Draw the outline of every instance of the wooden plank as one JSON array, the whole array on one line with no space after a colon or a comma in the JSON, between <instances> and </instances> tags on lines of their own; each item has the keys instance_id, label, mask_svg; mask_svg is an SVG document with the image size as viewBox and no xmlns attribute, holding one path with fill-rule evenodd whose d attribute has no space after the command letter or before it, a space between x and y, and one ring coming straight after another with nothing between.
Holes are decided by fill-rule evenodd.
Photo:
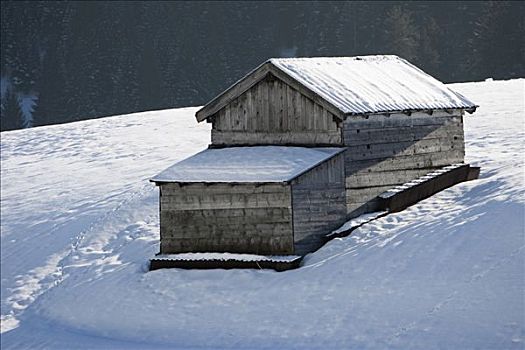
<instances>
[{"instance_id":1,"label":"wooden plank","mask_svg":"<svg viewBox=\"0 0 525 350\"><path fill-rule=\"evenodd\" d=\"M290 130L289 121L290 115L289 117L288 110L288 98L287 87L284 83L280 82L280 92L281 104L282 122L282 126L280 130L283 132L286 132Z\"/></svg>"},{"instance_id":2,"label":"wooden plank","mask_svg":"<svg viewBox=\"0 0 525 350\"><path fill-rule=\"evenodd\" d=\"M187 218L189 217L201 220L205 219L211 222L215 219L234 218L241 217L254 219L255 218L264 219L268 222L274 222L273 219L278 220L276 222L283 222L283 219L290 218L291 216L291 208L280 207L272 208L263 207L261 208L216 209L205 209L183 210L170 210L166 209L164 212L170 215L177 215L181 217ZM169 214L174 213L176 214Z\"/></svg>"},{"instance_id":3,"label":"wooden plank","mask_svg":"<svg viewBox=\"0 0 525 350\"><path fill-rule=\"evenodd\" d=\"M287 101L288 102L287 107L288 113L287 111L288 117L288 126L289 126L288 130L296 130L295 111L295 90L288 85L286 85Z\"/></svg>"},{"instance_id":4,"label":"wooden plank","mask_svg":"<svg viewBox=\"0 0 525 350\"><path fill-rule=\"evenodd\" d=\"M263 90L262 86L263 82L259 83L253 87L253 96L254 100L253 101L255 109L255 115L256 121L255 126L255 130L263 130L264 128L264 124L263 105L262 107L263 99Z\"/></svg>"},{"instance_id":5,"label":"wooden plank","mask_svg":"<svg viewBox=\"0 0 525 350\"><path fill-rule=\"evenodd\" d=\"M346 177L346 188L355 188L379 186L391 185L395 185L404 183L424 175L432 171L432 169L425 168L423 169L399 170L380 172L359 172L350 176Z\"/></svg>"},{"instance_id":6,"label":"wooden plank","mask_svg":"<svg viewBox=\"0 0 525 350\"><path fill-rule=\"evenodd\" d=\"M325 146L329 145L333 146L342 145L341 138L341 134L337 132L323 133L319 133L304 131L275 133L269 132L232 132L212 130L212 135L213 145L217 146L224 145L230 146L251 145L273 144L286 145L290 144L301 145L308 145L312 146L317 145L321 145Z\"/></svg>"},{"instance_id":7,"label":"wooden plank","mask_svg":"<svg viewBox=\"0 0 525 350\"><path fill-rule=\"evenodd\" d=\"M452 140L463 140L463 126L459 123L444 125L437 125L410 127L383 129L363 129L345 130L343 131L345 145L351 146L367 144L388 143L415 141L425 139L448 138Z\"/></svg>"},{"instance_id":8,"label":"wooden plank","mask_svg":"<svg viewBox=\"0 0 525 350\"><path fill-rule=\"evenodd\" d=\"M177 183L163 183L161 187L163 195L177 195L181 194L194 195L198 195L219 194L223 193L232 194L245 194L250 195L254 193L283 193L288 191L289 185L280 183L254 184L250 184L248 183L240 185L235 185L219 183L196 183L181 185Z\"/></svg>"},{"instance_id":9,"label":"wooden plank","mask_svg":"<svg viewBox=\"0 0 525 350\"><path fill-rule=\"evenodd\" d=\"M252 89L250 89L245 92L245 97L246 95L244 110L245 108L245 114L244 119L245 127L242 131L248 132L255 129L254 122L255 124L255 118L256 120L254 113L255 113L253 105L253 100Z\"/></svg>"},{"instance_id":10,"label":"wooden plank","mask_svg":"<svg viewBox=\"0 0 525 350\"><path fill-rule=\"evenodd\" d=\"M456 123L461 122L461 116L457 115L451 115L444 113L439 113L437 112L431 116L424 113L415 113L410 116L403 114L393 114L389 116L381 115L371 115L366 117L358 116L347 117L344 122L344 130L359 129L378 129L393 128L428 125L444 125L448 123Z\"/></svg>"},{"instance_id":11,"label":"wooden plank","mask_svg":"<svg viewBox=\"0 0 525 350\"><path fill-rule=\"evenodd\" d=\"M415 142L405 142L387 143L352 146L350 152L346 152L346 161L350 161L391 157L396 157L410 155L431 153L451 151L457 149L461 150L464 144L463 140L451 140L447 138L440 138L438 139L425 139Z\"/></svg>"},{"instance_id":12,"label":"wooden plank","mask_svg":"<svg viewBox=\"0 0 525 350\"><path fill-rule=\"evenodd\" d=\"M306 110L305 112L308 117L308 130L315 131L313 132L317 131L315 127L315 122L314 105L313 101L307 98L305 98L306 102Z\"/></svg>"},{"instance_id":13,"label":"wooden plank","mask_svg":"<svg viewBox=\"0 0 525 350\"><path fill-rule=\"evenodd\" d=\"M291 204L289 195L286 193L265 193L249 195L237 194L216 194L197 196L199 195L163 195L160 200L162 208L168 210L185 210L208 209L227 209L250 208L263 208L286 207L290 207Z\"/></svg>"},{"instance_id":14,"label":"wooden plank","mask_svg":"<svg viewBox=\"0 0 525 350\"><path fill-rule=\"evenodd\" d=\"M346 203L353 203L366 202L370 199L374 198L379 194L384 192L390 189L395 186L389 185L381 186L362 188L346 188Z\"/></svg>"},{"instance_id":15,"label":"wooden plank","mask_svg":"<svg viewBox=\"0 0 525 350\"><path fill-rule=\"evenodd\" d=\"M345 157L345 171L348 176L360 171L367 171L371 172L378 171L385 171L409 169L427 168L431 168L458 163L463 162L464 156L464 151L455 149L455 150L438 152L425 154L405 155L364 160L352 160Z\"/></svg>"},{"instance_id":16,"label":"wooden plank","mask_svg":"<svg viewBox=\"0 0 525 350\"><path fill-rule=\"evenodd\" d=\"M271 126L270 121L271 115L270 117L269 94L269 82L266 80L261 82L261 94L262 92L261 104L262 108L261 115L264 121L262 128L259 130L264 131L271 131L270 124Z\"/></svg>"},{"instance_id":17,"label":"wooden plank","mask_svg":"<svg viewBox=\"0 0 525 350\"><path fill-rule=\"evenodd\" d=\"M305 121L304 117L303 119L302 106L302 96L299 91L295 90L294 91L294 97L293 101L294 105L293 107L294 113L294 123L295 127L294 131L304 131L305 129L304 127Z\"/></svg>"},{"instance_id":18,"label":"wooden plank","mask_svg":"<svg viewBox=\"0 0 525 350\"><path fill-rule=\"evenodd\" d=\"M218 112L217 113L215 120L213 124L213 125L216 130L227 130L225 127L224 123L225 117L225 109L223 109Z\"/></svg>"},{"instance_id":19,"label":"wooden plank","mask_svg":"<svg viewBox=\"0 0 525 350\"><path fill-rule=\"evenodd\" d=\"M188 230L191 230L190 226L198 227L211 225L232 226L236 227L240 225L267 223L288 223L291 219L291 209L287 208L246 208L242 210L238 209L231 210L227 209L219 209L207 210L203 209L189 210L163 210L162 214L165 219L175 224L183 234Z\"/></svg>"},{"instance_id":20,"label":"wooden plank","mask_svg":"<svg viewBox=\"0 0 525 350\"><path fill-rule=\"evenodd\" d=\"M273 81L273 103L274 109L275 121L274 125L272 129L278 132L282 132L282 103L281 94L280 81L276 79L276 80Z\"/></svg>"},{"instance_id":21,"label":"wooden plank","mask_svg":"<svg viewBox=\"0 0 525 350\"><path fill-rule=\"evenodd\" d=\"M277 106L276 105L275 90L274 85L275 79L271 79L273 80L267 80L268 92L268 129L269 131L278 130L278 117L276 113Z\"/></svg>"}]
</instances>

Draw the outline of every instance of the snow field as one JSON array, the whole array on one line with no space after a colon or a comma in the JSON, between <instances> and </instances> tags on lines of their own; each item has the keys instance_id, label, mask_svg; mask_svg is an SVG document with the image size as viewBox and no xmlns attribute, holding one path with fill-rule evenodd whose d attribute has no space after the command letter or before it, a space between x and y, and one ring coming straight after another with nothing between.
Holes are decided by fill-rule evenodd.
<instances>
[{"instance_id":1,"label":"snow field","mask_svg":"<svg viewBox=\"0 0 525 350\"><path fill-rule=\"evenodd\" d=\"M306 257L302 268L285 272L258 270L160 270L147 272L147 260L158 252L158 191L147 179L173 163L205 148L209 142L209 124L194 122L195 108L150 112L2 133L1 145L1 273L2 349L47 348L71 349L232 348L267 349L321 348L325 349L362 348L419 349L423 348L488 349L523 349L525 338L525 173L523 156L525 149L524 79L504 81L456 84L451 87L482 106L473 116L465 116L467 162L481 167L481 179L456 185L405 210L362 225L348 237L334 239L318 251Z\"/></svg>"}]
</instances>

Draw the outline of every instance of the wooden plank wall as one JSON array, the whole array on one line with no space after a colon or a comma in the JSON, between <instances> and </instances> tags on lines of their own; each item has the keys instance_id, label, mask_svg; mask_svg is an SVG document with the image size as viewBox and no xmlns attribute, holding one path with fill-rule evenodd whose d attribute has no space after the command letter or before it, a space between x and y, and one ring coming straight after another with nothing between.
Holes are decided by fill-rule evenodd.
<instances>
[{"instance_id":1,"label":"wooden plank wall","mask_svg":"<svg viewBox=\"0 0 525 350\"><path fill-rule=\"evenodd\" d=\"M181 186L175 183L161 184L160 211L161 254L189 252L231 252L261 254L292 254L294 249L292 227L291 190L290 185L278 184L265 184L261 185L249 184L192 184Z\"/></svg>"},{"instance_id":2,"label":"wooden plank wall","mask_svg":"<svg viewBox=\"0 0 525 350\"><path fill-rule=\"evenodd\" d=\"M213 116L213 124L211 137L213 145L225 146L232 145L278 144L324 145L331 144L342 145L342 133L334 115L321 106L280 80L269 74L268 76L232 101Z\"/></svg>"},{"instance_id":3,"label":"wooden plank wall","mask_svg":"<svg viewBox=\"0 0 525 350\"><path fill-rule=\"evenodd\" d=\"M296 179L292 184L293 219L295 250L295 254L305 254L319 248L323 243L324 236L344 223L346 219L346 211L344 178L344 154L339 154Z\"/></svg>"},{"instance_id":4,"label":"wooden plank wall","mask_svg":"<svg viewBox=\"0 0 525 350\"><path fill-rule=\"evenodd\" d=\"M425 174L435 168L464 161L464 140L462 114L459 110L451 114L444 112L435 112L431 115L420 112L408 116L404 114L380 115L372 115L367 118L363 117L348 117L344 123L344 142L348 149L345 153L345 163L347 196L346 200L349 216L357 216L365 212L374 210L375 203L374 198L379 194L396 185L402 184Z\"/></svg>"}]
</instances>

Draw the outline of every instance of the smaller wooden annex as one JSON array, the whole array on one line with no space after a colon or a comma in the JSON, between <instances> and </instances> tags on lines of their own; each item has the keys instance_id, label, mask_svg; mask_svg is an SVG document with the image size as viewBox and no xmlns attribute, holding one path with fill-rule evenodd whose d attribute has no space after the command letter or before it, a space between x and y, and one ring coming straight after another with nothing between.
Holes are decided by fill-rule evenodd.
<instances>
[{"instance_id":1,"label":"smaller wooden annex","mask_svg":"<svg viewBox=\"0 0 525 350\"><path fill-rule=\"evenodd\" d=\"M263 255L301 255L314 250L323 244L323 234L346 221L343 148L316 148L267 146L208 149L170 167L152 179L160 187L160 254L167 254L193 252L214 252L247 253Z\"/></svg>"}]
</instances>

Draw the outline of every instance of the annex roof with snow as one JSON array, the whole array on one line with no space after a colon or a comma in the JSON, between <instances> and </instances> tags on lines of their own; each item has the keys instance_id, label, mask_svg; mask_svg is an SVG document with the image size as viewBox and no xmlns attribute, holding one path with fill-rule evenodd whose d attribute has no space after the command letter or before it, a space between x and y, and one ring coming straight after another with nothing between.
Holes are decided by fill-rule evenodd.
<instances>
[{"instance_id":1,"label":"annex roof with snow","mask_svg":"<svg viewBox=\"0 0 525 350\"><path fill-rule=\"evenodd\" d=\"M402 112L413 111L455 109L459 108L474 111L477 106L459 93L453 91L437 80L402 58L392 55L381 55L378 56L342 57L288 58L274 58L263 63L199 110L196 115L199 122L208 118L218 111L232 100L242 94L268 74L272 74L296 89L308 92L309 97L321 104L339 118L349 115Z\"/></svg>"},{"instance_id":2,"label":"annex roof with snow","mask_svg":"<svg viewBox=\"0 0 525 350\"><path fill-rule=\"evenodd\" d=\"M260 146L258 147L236 147L216 149L207 149L199 153L173 165L154 177L152 181L157 183L170 182L193 183L197 182L214 183L262 183L285 182L291 181L321 163L344 151L344 148L315 148L272 146Z\"/></svg>"}]
</instances>

